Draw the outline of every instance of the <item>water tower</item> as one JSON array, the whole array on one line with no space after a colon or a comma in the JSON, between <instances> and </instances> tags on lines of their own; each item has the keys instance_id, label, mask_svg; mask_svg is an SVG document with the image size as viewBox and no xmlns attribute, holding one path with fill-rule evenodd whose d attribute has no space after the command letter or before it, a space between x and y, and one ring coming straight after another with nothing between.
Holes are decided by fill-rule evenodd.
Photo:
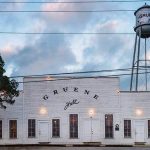
<instances>
[{"instance_id":1,"label":"water tower","mask_svg":"<svg viewBox=\"0 0 150 150\"><path fill-rule=\"evenodd\" d=\"M135 41L133 57L132 68L131 78L130 87L130 91L138 91L139 83L139 76L140 74L144 74L144 82L146 92L147 90L147 71L148 67L147 52L147 38L149 38L150 36L150 6L146 4L145 5L136 10L134 14L136 17L136 25L134 28L135 33L136 31ZM141 46L141 42L144 42L144 46Z\"/></svg>"}]
</instances>

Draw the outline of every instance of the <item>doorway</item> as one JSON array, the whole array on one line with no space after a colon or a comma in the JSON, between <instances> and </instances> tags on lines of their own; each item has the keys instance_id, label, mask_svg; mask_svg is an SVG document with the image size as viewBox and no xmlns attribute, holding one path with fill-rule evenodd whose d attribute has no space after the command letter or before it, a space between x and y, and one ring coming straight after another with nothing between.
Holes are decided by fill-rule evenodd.
<instances>
[{"instance_id":1,"label":"doorway","mask_svg":"<svg viewBox=\"0 0 150 150\"><path fill-rule=\"evenodd\" d=\"M136 120L135 123L135 142L145 142L145 133L144 135L145 131L145 124L144 120Z\"/></svg>"},{"instance_id":2,"label":"doorway","mask_svg":"<svg viewBox=\"0 0 150 150\"><path fill-rule=\"evenodd\" d=\"M83 129L84 129L83 138L84 142L99 142L100 140L100 121L97 119L89 118L84 120L84 124Z\"/></svg>"},{"instance_id":3,"label":"doorway","mask_svg":"<svg viewBox=\"0 0 150 150\"><path fill-rule=\"evenodd\" d=\"M49 142L49 137L50 135L49 130L50 132L49 127L50 129L49 121L39 121L38 124L38 128L39 138L39 142Z\"/></svg>"}]
</instances>

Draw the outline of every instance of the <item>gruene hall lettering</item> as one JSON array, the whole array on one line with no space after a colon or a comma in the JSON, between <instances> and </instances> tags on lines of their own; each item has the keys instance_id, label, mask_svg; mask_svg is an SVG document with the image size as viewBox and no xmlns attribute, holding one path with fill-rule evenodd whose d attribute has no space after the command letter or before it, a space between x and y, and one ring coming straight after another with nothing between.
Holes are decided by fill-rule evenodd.
<instances>
[{"instance_id":1,"label":"gruene hall lettering","mask_svg":"<svg viewBox=\"0 0 150 150\"><path fill-rule=\"evenodd\" d=\"M75 93L79 92L79 88L78 87L74 87L69 89L68 87L66 87L62 88L62 91L61 91L60 92L61 94L63 90L63 92L66 92L64 93L71 92L77 92ZM89 95L90 93L90 91L85 89L83 92L85 95ZM53 93L55 95L59 94L59 90L58 92L58 90L54 90ZM95 95L94 93L93 98L97 100L99 96L96 94Z\"/></svg>"},{"instance_id":2,"label":"gruene hall lettering","mask_svg":"<svg viewBox=\"0 0 150 150\"><path fill-rule=\"evenodd\" d=\"M61 91L55 90L54 90L51 92L55 95L59 95L57 94L62 93L63 90L64 93L71 92L77 92L75 93L79 92L79 88L78 87L74 87L69 89L68 87L64 87L64 89L63 87ZM88 95L90 95L90 91L85 89L83 92L83 94ZM97 99L96 100L100 97L96 94L94 94L92 95L93 99ZM49 97L47 94L43 96L44 101L45 100L49 99Z\"/></svg>"},{"instance_id":3,"label":"gruene hall lettering","mask_svg":"<svg viewBox=\"0 0 150 150\"><path fill-rule=\"evenodd\" d=\"M81 92L78 87L69 87L71 88L67 87L65 87L60 90L53 90L52 92L54 96L64 93L71 92L75 92L76 93ZM66 102L64 109L65 110L66 110L71 106L77 104L79 104L81 102L76 99L73 99L73 100ZM84 93L82 94L87 95L88 95L94 99L96 100L100 97L96 94L92 94L94 93L90 92L91 91L86 89L81 91ZM43 96L43 100L48 100L49 98L48 94L47 94Z\"/></svg>"},{"instance_id":4,"label":"gruene hall lettering","mask_svg":"<svg viewBox=\"0 0 150 150\"><path fill-rule=\"evenodd\" d=\"M79 104L79 101L77 99L73 99L70 103L70 101L66 103L66 107L65 105L64 110L67 110L67 108L75 104Z\"/></svg>"}]
</instances>

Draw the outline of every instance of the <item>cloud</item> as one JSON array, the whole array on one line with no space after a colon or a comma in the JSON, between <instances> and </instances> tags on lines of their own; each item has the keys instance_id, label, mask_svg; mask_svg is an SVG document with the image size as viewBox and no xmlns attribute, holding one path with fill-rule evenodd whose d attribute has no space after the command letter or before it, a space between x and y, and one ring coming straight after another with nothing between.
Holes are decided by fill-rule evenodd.
<instances>
[{"instance_id":1,"label":"cloud","mask_svg":"<svg viewBox=\"0 0 150 150\"><path fill-rule=\"evenodd\" d=\"M18 51L23 47L23 43L19 42L21 43L18 42L14 43L16 42L12 42L8 41L10 42L7 41L7 43L3 45L0 51L1 54L5 56L3 57L9 57L14 55L20 52Z\"/></svg>"},{"instance_id":2,"label":"cloud","mask_svg":"<svg viewBox=\"0 0 150 150\"><path fill-rule=\"evenodd\" d=\"M46 22L43 20L39 18L40 19L36 19L34 23L34 27L30 30L32 31L35 32L39 33L37 32L42 32L46 29L47 25L46 27Z\"/></svg>"},{"instance_id":3,"label":"cloud","mask_svg":"<svg viewBox=\"0 0 150 150\"><path fill-rule=\"evenodd\" d=\"M22 3L13 3L16 2L23 2L26 0L9 0L8 2L10 3L4 3L0 5L0 9L3 10L18 10L23 8L24 4ZM12 3L11 4L11 2L12 2Z\"/></svg>"},{"instance_id":4,"label":"cloud","mask_svg":"<svg viewBox=\"0 0 150 150\"><path fill-rule=\"evenodd\" d=\"M6 47L2 48L1 52L4 53L5 51L5 54L10 54L16 52L16 50L14 46L15 45L13 45L9 43L6 43L8 44L4 46Z\"/></svg>"},{"instance_id":5,"label":"cloud","mask_svg":"<svg viewBox=\"0 0 150 150\"><path fill-rule=\"evenodd\" d=\"M11 75L15 69L15 66L11 64L7 66L5 74L8 76L12 76Z\"/></svg>"},{"instance_id":6,"label":"cloud","mask_svg":"<svg viewBox=\"0 0 150 150\"><path fill-rule=\"evenodd\" d=\"M147 54L146 58L149 62L150 60L150 49L147 49ZM143 57L145 57L144 55Z\"/></svg>"},{"instance_id":7,"label":"cloud","mask_svg":"<svg viewBox=\"0 0 150 150\"><path fill-rule=\"evenodd\" d=\"M51 4L51 3L49 4L43 4L41 8L43 12L44 11L55 11L72 10L74 9L74 5L73 4L61 3L57 3ZM69 14L69 15L65 13L60 13L62 12L58 13L54 12L55 13L51 12L53 13L45 13L45 17L46 16L50 19L52 19L59 22L64 22L68 20L73 15ZM59 2L58 0L57 2Z\"/></svg>"},{"instance_id":8,"label":"cloud","mask_svg":"<svg viewBox=\"0 0 150 150\"><path fill-rule=\"evenodd\" d=\"M50 28L52 28L55 30L57 30L59 27L59 31L60 29L63 31L79 31L85 29L85 28L90 22L90 21L94 19L96 14L92 13L71 12L70 12L46 12L41 15L41 18L45 19ZM49 4L44 4L41 6L41 10L44 11L75 11L92 10L97 9L94 7L97 7L97 4L91 4L73 3L51 3ZM56 0L56 2L59 2L61 0Z\"/></svg>"},{"instance_id":9,"label":"cloud","mask_svg":"<svg viewBox=\"0 0 150 150\"><path fill-rule=\"evenodd\" d=\"M72 54L67 45L67 40L66 42L63 36L52 35L54 36L48 35L46 36L44 35L34 42L34 44L29 44L18 51L20 52L13 56L14 59L10 61L8 59L7 61L12 64L16 66L17 70L18 71L14 70L13 74L35 74L50 73L63 72L67 70L64 70L65 66L69 64L73 64L77 62L76 61L73 54Z\"/></svg>"},{"instance_id":10,"label":"cloud","mask_svg":"<svg viewBox=\"0 0 150 150\"><path fill-rule=\"evenodd\" d=\"M133 57L123 57L126 56L131 56L131 55L133 51L133 45L134 41L132 40L134 36L128 35L100 35L81 35L79 39L78 36L74 36L74 37L70 42L70 48L76 57L78 67L74 66L74 69L79 68L83 70L88 70L93 69L91 70L102 69L120 68L127 67L131 62L131 58ZM91 24L82 32L90 32L94 33L103 32L120 32L120 26L122 26L122 20L110 20L103 23L104 24L98 22L97 24ZM70 67L73 69L73 66ZM117 45L116 43L117 40Z\"/></svg>"},{"instance_id":11,"label":"cloud","mask_svg":"<svg viewBox=\"0 0 150 150\"><path fill-rule=\"evenodd\" d=\"M0 42L1 46L0 51L6 61L6 68L9 75L42 74L46 73L69 72L78 71L97 70L106 69L125 68L130 66L132 57L134 41L134 36L130 35L83 35L85 34L77 35L35 35L4 35ZM114 12L110 13L24 13L0 14L1 18L0 25L0 31L41 32L92 32L133 32L134 20L134 15L127 12ZM2 8L1 10L41 10L46 11L75 10L92 10L119 9L125 9L127 5L123 5L118 3L105 3L83 4L64 4L26 4L25 5L11 4ZM127 78L122 81L126 83Z\"/></svg>"}]
</instances>

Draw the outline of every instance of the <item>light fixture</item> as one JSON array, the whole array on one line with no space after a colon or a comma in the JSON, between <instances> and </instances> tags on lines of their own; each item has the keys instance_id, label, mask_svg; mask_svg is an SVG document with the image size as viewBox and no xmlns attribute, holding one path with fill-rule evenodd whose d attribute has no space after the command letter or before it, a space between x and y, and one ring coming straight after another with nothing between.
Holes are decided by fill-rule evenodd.
<instances>
[{"instance_id":1,"label":"light fixture","mask_svg":"<svg viewBox=\"0 0 150 150\"><path fill-rule=\"evenodd\" d=\"M118 89L116 91L118 95L120 92L120 90Z\"/></svg>"},{"instance_id":2,"label":"light fixture","mask_svg":"<svg viewBox=\"0 0 150 150\"><path fill-rule=\"evenodd\" d=\"M45 107L41 107L40 110L40 114L42 115L46 115L47 113L47 108Z\"/></svg>"},{"instance_id":3,"label":"light fixture","mask_svg":"<svg viewBox=\"0 0 150 150\"><path fill-rule=\"evenodd\" d=\"M135 110L136 116L142 116L143 114L143 110L139 108L138 108Z\"/></svg>"},{"instance_id":4,"label":"light fixture","mask_svg":"<svg viewBox=\"0 0 150 150\"><path fill-rule=\"evenodd\" d=\"M52 80L54 79L50 76L48 76L47 75L46 80L50 81L48 80Z\"/></svg>"},{"instance_id":5,"label":"light fixture","mask_svg":"<svg viewBox=\"0 0 150 150\"><path fill-rule=\"evenodd\" d=\"M89 116L92 117L95 115L95 110L93 109L89 109Z\"/></svg>"}]
</instances>

